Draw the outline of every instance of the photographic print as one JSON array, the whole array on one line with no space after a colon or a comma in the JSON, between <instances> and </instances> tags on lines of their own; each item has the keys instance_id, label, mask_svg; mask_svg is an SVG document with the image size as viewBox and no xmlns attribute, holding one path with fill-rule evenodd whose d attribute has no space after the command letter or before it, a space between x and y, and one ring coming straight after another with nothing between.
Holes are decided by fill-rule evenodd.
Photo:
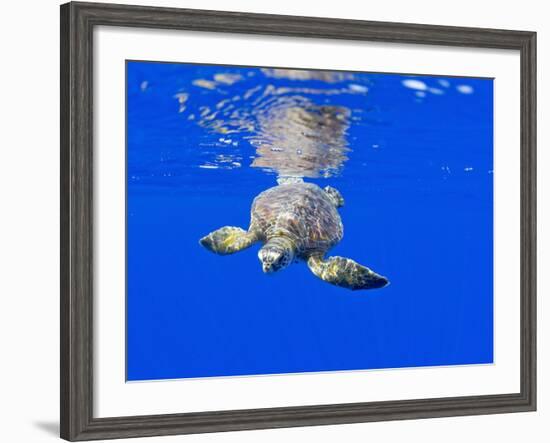
<instances>
[{"instance_id":1,"label":"photographic print","mask_svg":"<svg viewBox=\"0 0 550 443\"><path fill-rule=\"evenodd\" d=\"M127 60L126 65L127 294L126 369L127 381L266 375L486 364L493 362L493 79L434 75L332 71Z\"/></svg>"}]
</instances>

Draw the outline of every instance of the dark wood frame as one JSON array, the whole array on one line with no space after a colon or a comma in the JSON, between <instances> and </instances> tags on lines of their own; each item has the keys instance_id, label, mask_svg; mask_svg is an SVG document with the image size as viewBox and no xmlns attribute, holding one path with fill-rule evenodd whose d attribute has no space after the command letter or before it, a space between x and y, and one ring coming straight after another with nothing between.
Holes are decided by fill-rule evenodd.
<instances>
[{"instance_id":1,"label":"dark wood frame","mask_svg":"<svg viewBox=\"0 0 550 443\"><path fill-rule=\"evenodd\" d=\"M70 441L315 425L528 411L536 410L536 33L531 32L318 18L87 3L69 3L61 6L61 356L61 437ZM228 411L104 418L93 418L93 308L93 183L92 104L93 28L99 25L240 33L469 47L512 49L519 51L521 59L521 323L521 393L462 397Z\"/></svg>"}]
</instances>

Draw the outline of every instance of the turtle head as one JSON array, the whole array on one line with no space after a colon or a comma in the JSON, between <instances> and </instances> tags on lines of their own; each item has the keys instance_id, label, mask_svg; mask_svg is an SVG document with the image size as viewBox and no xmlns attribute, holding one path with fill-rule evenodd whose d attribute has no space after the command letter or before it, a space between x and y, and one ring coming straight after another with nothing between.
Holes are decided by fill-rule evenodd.
<instances>
[{"instance_id":1,"label":"turtle head","mask_svg":"<svg viewBox=\"0 0 550 443\"><path fill-rule=\"evenodd\" d=\"M258 257L262 264L262 269L264 273L271 273L276 272L285 268L293 261L295 254L294 250L295 250L293 243L289 239L282 237L276 237L271 239L262 247L258 253Z\"/></svg>"},{"instance_id":2,"label":"turtle head","mask_svg":"<svg viewBox=\"0 0 550 443\"><path fill-rule=\"evenodd\" d=\"M335 188L330 186L326 186L323 190L327 194L329 198L337 208L344 206L344 199L340 192L336 189Z\"/></svg>"}]
</instances>

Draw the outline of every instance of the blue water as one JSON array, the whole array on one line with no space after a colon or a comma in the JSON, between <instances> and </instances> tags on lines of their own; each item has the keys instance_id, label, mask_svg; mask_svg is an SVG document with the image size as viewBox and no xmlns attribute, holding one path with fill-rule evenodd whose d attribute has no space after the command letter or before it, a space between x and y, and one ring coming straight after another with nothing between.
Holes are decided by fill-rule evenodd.
<instances>
[{"instance_id":1,"label":"blue water","mask_svg":"<svg viewBox=\"0 0 550 443\"><path fill-rule=\"evenodd\" d=\"M138 380L491 363L493 357L493 80L482 79L363 73L331 73L278 71L249 68L162 63L127 62L127 380ZM339 189L347 202L340 212L344 226L344 238L329 254L350 257L389 278L391 286L371 291L351 291L330 285L316 278L302 262L277 273L264 276L257 255L259 245L230 256L218 256L199 246L198 239L223 225L248 227L251 202L256 195L274 185L279 175L303 176L304 180Z\"/></svg>"}]
</instances>

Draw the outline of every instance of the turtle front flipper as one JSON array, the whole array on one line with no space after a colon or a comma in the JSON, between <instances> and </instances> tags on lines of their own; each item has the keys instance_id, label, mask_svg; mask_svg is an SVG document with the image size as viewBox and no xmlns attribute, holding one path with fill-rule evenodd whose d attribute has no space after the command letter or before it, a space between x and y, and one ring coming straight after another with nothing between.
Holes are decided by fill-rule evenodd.
<instances>
[{"instance_id":1,"label":"turtle front flipper","mask_svg":"<svg viewBox=\"0 0 550 443\"><path fill-rule=\"evenodd\" d=\"M384 277L361 265L351 259L336 256L325 259L320 255L314 255L308 258L307 263L310 269L316 276L325 281L334 285L354 290L381 288L388 285L389 281Z\"/></svg>"},{"instance_id":2,"label":"turtle front flipper","mask_svg":"<svg viewBox=\"0 0 550 443\"><path fill-rule=\"evenodd\" d=\"M226 255L241 251L253 245L258 240L256 235L246 231L238 227L226 226L214 231L200 239L199 243L208 250L221 255Z\"/></svg>"}]
</instances>

